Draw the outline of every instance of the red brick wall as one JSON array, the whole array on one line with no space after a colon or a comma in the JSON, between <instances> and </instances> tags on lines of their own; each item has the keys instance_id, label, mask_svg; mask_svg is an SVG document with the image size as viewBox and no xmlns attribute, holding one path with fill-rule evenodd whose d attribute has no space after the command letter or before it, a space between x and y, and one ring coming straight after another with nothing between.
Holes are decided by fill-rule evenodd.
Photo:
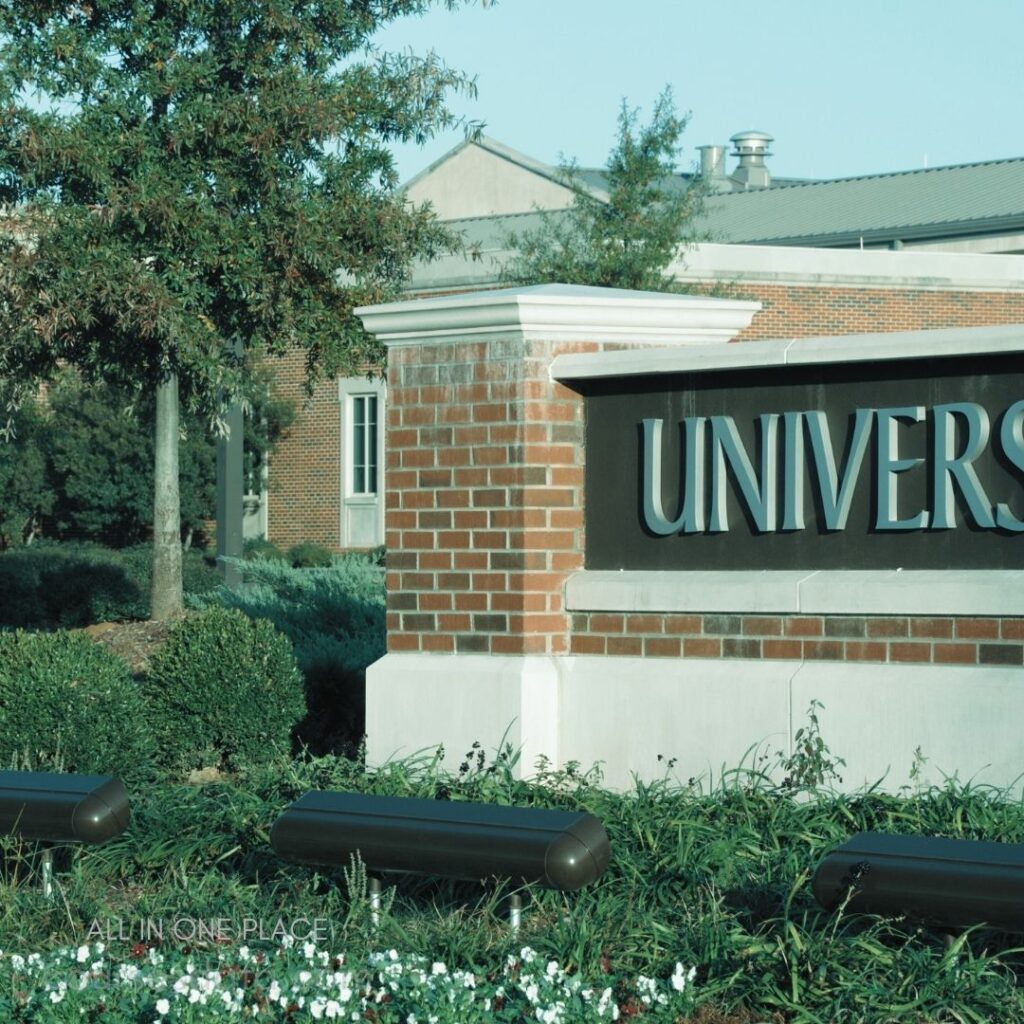
<instances>
[{"instance_id":1,"label":"red brick wall","mask_svg":"<svg viewBox=\"0 0 1024 1024\"><path fill-rule=\"evenodd\" d=\"M570 572L582 568L582 405L577 394L547 378L547 367L558 352L598 349L596 345L566 345L492 340L459 344L435 344L395 349L390 353L387 450L388 650L503 654L568 652L569 620L563 605L563 584Z\"/></svg>"},{"instance_id":2,"label":"red brick wall","mask_svg":"<svg viewBox=\"0 0 1024 1024\"><path fill-rule=\"evenodd\" d=\"M734 288L736 296L761 301L763 308L738 338L744 340L979 326L1024 322L1024 292L993 292L939 291L916 289L843 288L830 286L751 284L741 282Z\"/></svg>"},{"instance_id":3,"label":"red brick wall","mask_svg":"<svg viewBox=\"0 0 1024 1024\"><path fill-rule=\"evenodd\" d=\"M1024 619L987 617L821 616L726 614L635 614L589 612L572 614L571 653L583 654L679 657L857 661L907 663L1024 665Z\"/></svg>"},{"instance_id":4,"label":"red brick wall","mask_svg":"<svg viewBox=\"0 0 1024 1024\"><path fill-rule=\"evenodd\" d=\"M310 400L304 391L305 374L304 351L297 350L270 363L275 370L274 387L276 395L296 402L297 417L269 458L268 539L284 550L302 541L312 541L334 550L339 550L341 502L341 460L340 407L336 381L324 381L317 385Z\"/></svg>"},{"instance_id":5,"label":"red brick wall","mask_svg":"<svg viewBox=\"0 0 1024 1024\"><path fill-rule=\"evenodd\" d=\"M566 578L583 565L583 404L578 394L548 379L549 362L561 351L597 351L601 345L494 341L414 345L390 351L387 450L388 643L389 651L510 654L529 653L986 664L1024 665L1024 619L963 617L839 616L567 613L562 602ZM767 305L742 338L852 333L1024 321L1024 295L766 287L745 289Z\"/></svg>"}]
</instances>

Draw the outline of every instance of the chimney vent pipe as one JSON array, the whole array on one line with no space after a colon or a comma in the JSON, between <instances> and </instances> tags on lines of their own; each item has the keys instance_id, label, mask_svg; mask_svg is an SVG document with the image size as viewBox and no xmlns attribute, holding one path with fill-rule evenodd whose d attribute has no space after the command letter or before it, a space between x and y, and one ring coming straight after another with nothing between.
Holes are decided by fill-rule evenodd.
<instances>
[{"instance_id":1,"label":"chimney vent pipe","mask_svg":"<svg viewBox=\"0 0 1024 1024\"><path fill-rule=\"evenodd\" d=\"M770 184L771 178L765 163L765 157L769 155L769 146L774 140L770 134L758 131L745 131L733 135L730 139L734 146L734 156L739 157L739 162L730 179L741 189L754 188L767 188Z\"/></svg>"}]
</instances>

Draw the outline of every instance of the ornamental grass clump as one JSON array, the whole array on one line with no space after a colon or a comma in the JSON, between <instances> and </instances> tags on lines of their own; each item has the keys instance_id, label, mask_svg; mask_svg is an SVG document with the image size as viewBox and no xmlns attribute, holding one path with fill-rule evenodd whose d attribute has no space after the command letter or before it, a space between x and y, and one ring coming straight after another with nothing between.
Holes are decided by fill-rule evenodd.
<instances>
[{"instance_id":1,"label":"ornamental grass clump","mask_svg":"<svg viewBox=\"0 0 1024 1024\"><path fill-rule=\"evenodd\" d=\"M27 633L20 631L0 633L0 768L108 774L130 781L147 777L152 767L153 745L142 697L124 661L80 632Z\"/></svg>"},{"instance_id":2,"label":"ornamental grass clump","mask_svg":"<svg viewBox=\"0 0 1024 1024\"><path fill-rule=\"evenodd\" d=\"M145 689L151 728L157 743L159 764L175 773L211 767L229 771L288 757L293 729L305 713L303 682L288 639L265 620L251 619L239 611L215 607L179 622L153 660Z\"/></svg>"}]
</instances>

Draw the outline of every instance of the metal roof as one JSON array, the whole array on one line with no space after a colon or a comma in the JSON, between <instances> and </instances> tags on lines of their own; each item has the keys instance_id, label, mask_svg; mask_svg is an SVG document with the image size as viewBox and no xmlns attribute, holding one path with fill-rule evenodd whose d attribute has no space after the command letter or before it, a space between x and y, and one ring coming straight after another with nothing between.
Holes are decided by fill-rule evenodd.
<instances>
[{"instance_id":1,"label":"metal roof","mask_svg":"<svg viewBox=\"0 0 1024 1024\"><path fill-rule=\"evenodd\" d=\"M776 178L769 188L715 193L706 200L704 216L695 227L715 242L840 247L1024 231L1024 157L823 181L804 181ZM454 220L469 242L489 249L510 230L530 230L538 225L537 213ZM468 141L544 177L563 182L560 171L486 137ZM607 197L607 172L601 169L578 168L577 177L596 199ZM665 179L664 186L673 191L686 189L693 175L681 174ZM449 154L416 177L416 181L453 154Z\"/></svg>"},{"instance_id":2,"label":"metal roof","mask_svg":"<svg viewBox=\"0 0 1024 1024\"><path fill-rule=\"evenodd\" d=\"M790 185L769 189L721 194L709 197L701 227L711 233L715 240L727 242L816 245L852 245L884 241L988 233L1024 228L1024 158Z\"/></svg>"}]
</instances>

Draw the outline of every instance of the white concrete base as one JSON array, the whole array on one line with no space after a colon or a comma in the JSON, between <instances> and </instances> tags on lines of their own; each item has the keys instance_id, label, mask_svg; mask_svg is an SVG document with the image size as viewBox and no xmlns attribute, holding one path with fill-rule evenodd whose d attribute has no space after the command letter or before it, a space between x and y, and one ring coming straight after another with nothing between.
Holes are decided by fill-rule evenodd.
<instances>
[{"instance_id":1,"label":"white concrete base","mask_svg":"<svg viewBox=\"0 0 1024 1024\"><path fill-rule=\"evenodd\" d=\"M608 788L630 789L634 775L649 781L668 775L682 783L698 777L706 788L718 784L724 771L770 765L777 750L790 757L794 732L806 724L811 699L825 705L818 713L822 737L833 754L845 759L842 789L849 791L883 780L881 788L892 793L908 783L918 747L925 759L916 783L939 783L955 773L960 779L1021 790L1024 756L1019 724L1024 718L1024 672L1018 667L963 667L710 659L389 654L367 669L368 762L372 766L418 753L429 757L443 744L445 766L454 771L477 740L491 758L504 742L520 751L519 775L531 776L541 754L557 767L576 760L584 771L600 761Z\"/></svg>"}]
</instances>

